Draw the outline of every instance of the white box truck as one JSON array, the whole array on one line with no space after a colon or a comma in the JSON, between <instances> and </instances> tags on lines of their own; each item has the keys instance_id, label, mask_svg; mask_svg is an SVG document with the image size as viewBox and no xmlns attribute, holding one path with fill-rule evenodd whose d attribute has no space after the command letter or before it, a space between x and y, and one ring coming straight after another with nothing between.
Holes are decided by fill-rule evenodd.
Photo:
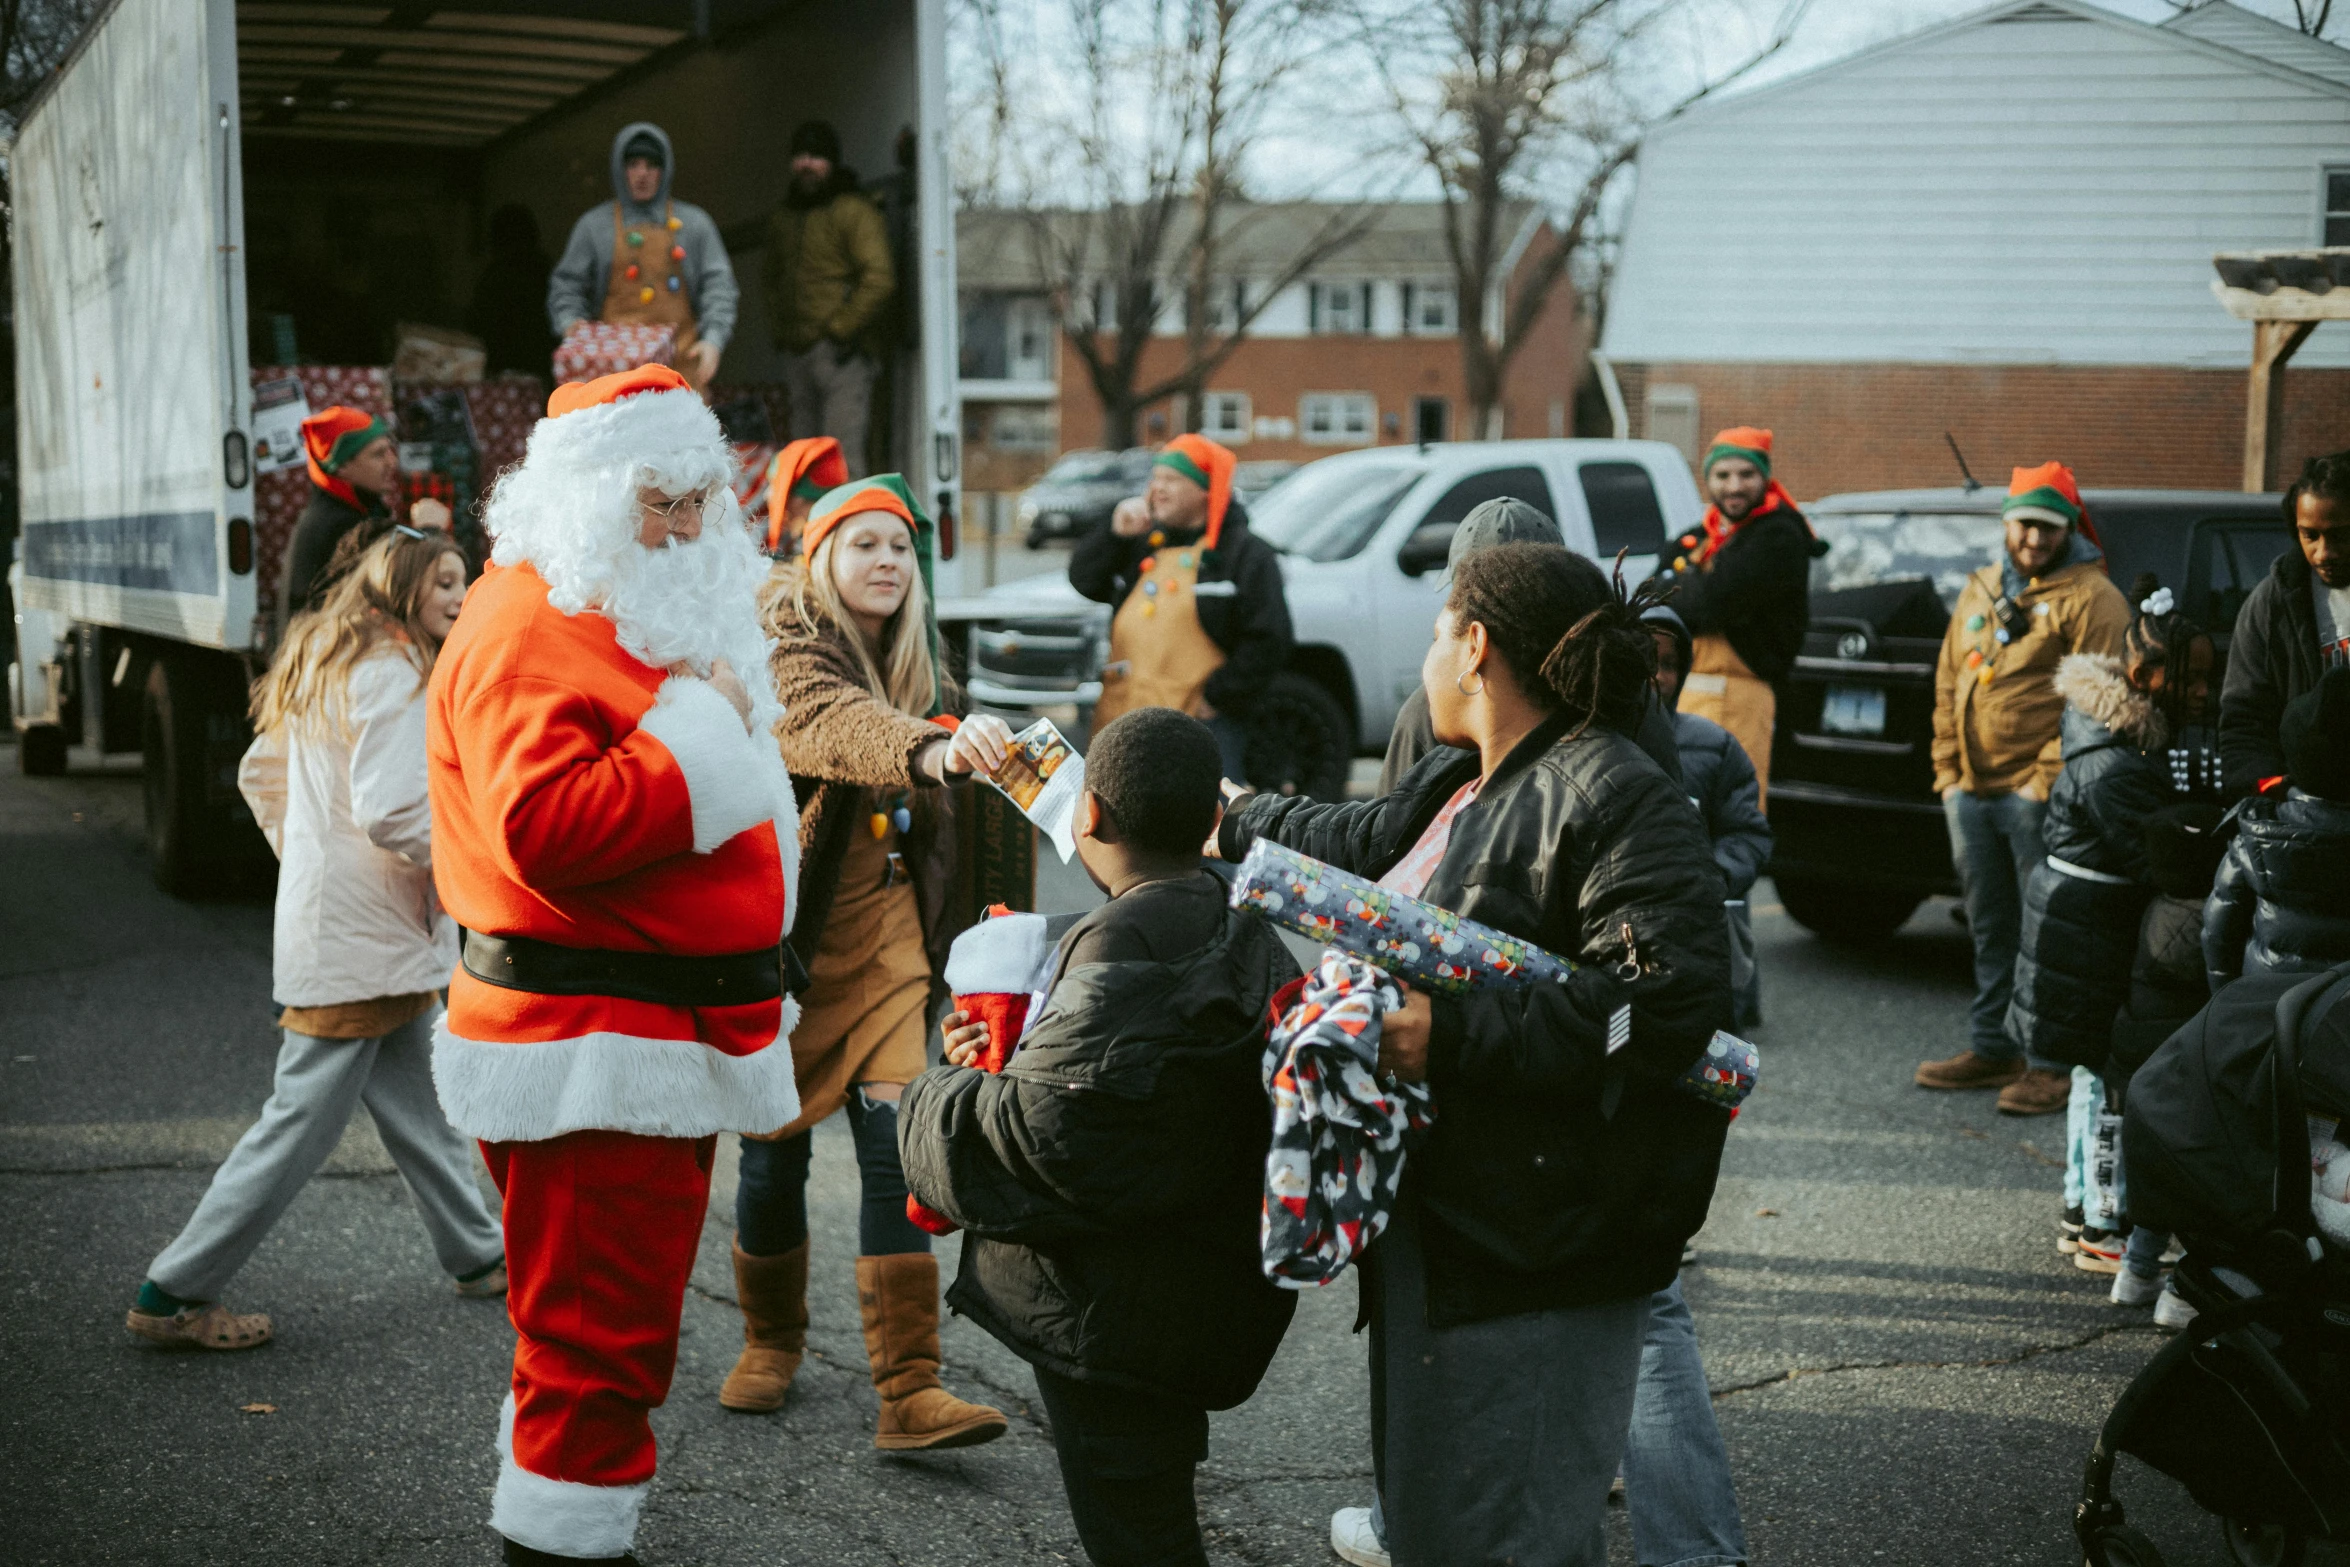
<instances>
[{"instance_id":1,"label":"white box truck","mask_svg":"<svg viewBox=\"0 0 2350 1567\"><path fill-rule=\"evenodd\" d=\"M265 665L283 615L270 601L283 530L259 529L253 365L385 365L396 321L453 326L489 256L489 214L519 203L555 255L579 213L610 198L610 141L623 123L650 119L673 138L677 197L712 212L742 287L741 317L717 377L721 387L781 380L759 284L767 218L789 183L787 139L803 118L831 119L851 165L884 190L900 239L896 342L887 357L891 456L939 511L948 554L960 434L942 0L480 0L481 8L326 0L114 0L21 121L11 154L21 527L10 575L16 619L9 705L26 771L61 772L70 757L142 752L148 836L157 880L179 894L203 893L266 852L233 788L250 684Z\"/></svg>"}]
</instances>

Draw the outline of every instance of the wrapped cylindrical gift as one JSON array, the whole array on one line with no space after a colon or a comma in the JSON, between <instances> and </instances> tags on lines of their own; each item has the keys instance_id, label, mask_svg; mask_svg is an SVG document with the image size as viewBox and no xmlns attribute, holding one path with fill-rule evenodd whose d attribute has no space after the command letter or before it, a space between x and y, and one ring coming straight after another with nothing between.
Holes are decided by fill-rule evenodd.
<instances>
[{"instance_id":1,"label":"wrapped cylindrical gift","mask_svg":"<svg viewBox=\"0 0 2350 1567\"><path fill-rule=\"evenodd\" d=\"M1394 978L1423 991L1457 994L1485 984L1563 983L1575 965L1536 945L1259 837L1238 866L1231 893L1233 907L1253 909L1278 925L1361 959ZM1760 1069L1753 1044L1718 1030L1703 1055L1678 1082L1683 1091L1734 1112L1751 1091ZM1628 1028L1611 1028L1611 1050L1628 1038Z\"/></svg>"}]
</instances>

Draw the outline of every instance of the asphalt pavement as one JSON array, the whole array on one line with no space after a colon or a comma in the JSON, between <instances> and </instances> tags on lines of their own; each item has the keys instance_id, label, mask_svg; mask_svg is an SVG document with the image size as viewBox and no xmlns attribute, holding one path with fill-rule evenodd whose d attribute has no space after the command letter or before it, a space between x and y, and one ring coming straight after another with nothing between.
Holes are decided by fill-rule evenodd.
<instances>
[{"instance_id":1,"label":"asphalt pavement","mask_svg":"<svg viewBox=\"0 0 2350 1567\"><path fill-rule=\"evenodd\" d=\"M364 1114L237 1281L230 1304L274 1316L277 1342L245 1355L162 1354L133 1343L120 1324L147 1262L187 1218L217 1162L266 1098L274 1052L265 902L176 903L146 879L136 774L121 769L30 781L0 748L0 1488L0 1563L489 1563L494 1428L512 1344L499 1304L456 1299ZM1821 1564L2077 1563L2067 1522L2097 1424L2162 1336L2053 1250L2062 1118L2002 1120L1986 1095L1926 1095L1908 1084L1914 1061L1961 1045L1968 973L1965 935L1937 901L1879 948L1858 953L1817 943L1773 907L1766 883L1756 918L1765 979L1762 1086L1733 1130L1712 1215L1686 1278L1757 1562ZM648 1565L1081 1562L1026 1366L969 1324L950 1319L944 1337L948 1385L1012 1413L1011 1433L993 1445L930 1457L879 1455L852 1283L856 1174L838 1117L816 1136L811 1356L779 1417L729 1415L714 1394L740 1340L727 1253L735 1152L725 1138L670 1399L654 1419L662 1460L639 1540ZM1352 1277L1306 1297L1279 1358L1252 1402L1218 1418L1198 1486L1213 1562L1325 1564L1330 1510L1368 1500L1364 1357ZM2169 1481L2126 1463L2121 1496L2175 1564L2224 1561L2217 1530ZM1044 896L1067 907L1089 891L1056 867ZM1615 1562L1634 1560L1620 1511L1610 1525Z\"/></svg>"}]
</instances>

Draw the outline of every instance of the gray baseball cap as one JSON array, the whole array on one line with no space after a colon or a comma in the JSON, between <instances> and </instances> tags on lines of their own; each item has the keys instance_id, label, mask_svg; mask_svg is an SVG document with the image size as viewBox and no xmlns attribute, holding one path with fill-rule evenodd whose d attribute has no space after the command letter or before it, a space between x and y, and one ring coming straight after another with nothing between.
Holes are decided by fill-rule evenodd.
<instances>
[{"instance_id":1,"label":"gray baseball cap","mask_svg":"<svg viewBox=\"0 0 2350 1567\"><path fill-rule=\"evenodd\" d=\"M1500 497L1483 502L1471 509L1456 527L1449 544L1444 579L1448 581L1462 559L1477 551L1503 544L1523 542L1563 546L1563 535L1554 521L1537 507L1513 497Z\"/></svg>"}]
</instances>

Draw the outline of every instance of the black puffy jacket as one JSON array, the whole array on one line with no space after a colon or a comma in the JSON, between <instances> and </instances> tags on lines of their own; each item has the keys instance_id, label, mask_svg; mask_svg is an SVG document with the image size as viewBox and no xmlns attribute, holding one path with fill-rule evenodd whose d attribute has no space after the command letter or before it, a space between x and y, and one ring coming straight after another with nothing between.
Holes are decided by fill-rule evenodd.
<instances>
[{"instance_id":1,"label":"black puffy jacket","mask_svg":"<svg viewBox=\"0 0 2350 1567\"><path fill-rule=\"evenodd\" d=\"M1271 1121L1261 1073L1272 994L1299 970L1273 929L1256 915L1228 910L1221 880L1202 872L1178 882L1146 883L1090 913L1067 932L1044 1009L1000 1076L942 1064L909 1084L900 1107L900 1150L912 1194L968 1232L949 1303L1025 1359L1069 1378L1140 1389L1212 1410L1233 1407L1252 1394L1287 1328L1296 1297L1263 1277L1258 1240Z\"/></svg>"},{"instance_id":2,"label":"black puffy jacket","mask_svg":"<svg viewBox=\"0 0 2350 1567\"><path fill-rule=\"evenodd\" d=\"M1757 678L1774 685L1786 678L1802 648L1809 623L1809 563L1814 554L1825 551L1800 512L1786 504L1735 528L1704 569L1677 570L1671 605L1694 635L1721 634ZM1703 544L1702 531L1678 540L1672 550L1685 556Z\"/></svg>"},{"instance_id":3,"label":"black puffy jacket","mask_svg":"<svg viewBox=\"0 0 2350 1567\"><path fill-rule=\"evenodd\" d=\"M2350 806L2293 790L2281 801L2264 797L2249 801L2239 817L2237 837L2223 860L2205 911L2202 935L2203 956L2213 992L2241 976L2264 973L2314 972L2350 960Z\"/></svg>"},{"instance_id":4,"label":"black puffy jacket","mask_svg":"<svg viewBox=\"0 0 2350 1567\"><path fill-rule=\"evenodd\" d=\"M2276 558L2268 576L2256 585L2244 601L2233 625L2220 703L2220 745L2229 786L2236 795L2250 794L2262 780L2288 773L2279 738L2280 719L2287 703L2315 687L2323 673L2317 641L2311 570L2298 547L2289 547Z\"/></svg>"},{"instance_id":5,"label":"black puffy jacket","mask_svg":"<svg viewBox=\"0 0 2350 1567\"><path fill-rule=\"evenodd\" d=\"M2129 688L2119 660L2099 654L2071 654L2061 659L2053 683L2067 702L2061 721L2063 769L2051 790L2042 830L2048 857L2031 872L2025 891L2014 987L2006 1024L2008 1036L2038 1056L2095 1068L2105 1062L2117 1013L2127 997L2142 913L2153 894L2141 823L2172 799L2166 724L2147 697Z\"/></svg>"},{"instance_id":6,"label":"black puffy jacket","mask_svg":"<svg viewBox=\"0 0 2350 1567\"><path fill-rule=\"evenodd\" d=\"M1240 718L1263 686L1288 666L1294 638L1277 551L1251 533L1246 507L1236 498L1229 502L1215 549L1202 552L1195 600L1201 627L1226 656L1226 662L1208 676L1202 695L1211 706ZM1075 541L1068 569L1069 583L1081 595L1117 611L1142 577L1142 563L1160 548L1182 548L1200 536L1172 536L1155 546L1147 536L1121 537L1107 520Z\"/></svg>"},{"instance_id":7,"label":"black puffy jacket","mask_svg":"<svg viewBox=\"0 0 2350 1567\"><path fill-rule=\"evenodd\" d=\"M1737 739L1720 725L1698 715L1676 712L1673 716L1683 785L1703 819L1729 898L1744 899L1772 852L1774 837L1760 802L1760 787L1755 768Z\"/></svg>"},{"instance_id":8,"label":"black puffy jacket","mask_svg":"<svg viewBox=\"0 0 2350 1567\"><path fill-rule=\"evenodd\" d=\"M1567 983L1433 996L1428 1065L1435 1125L1407 1159L1402 1197L1422 1208L1432 1326L1650 1294L1674 1278L1684 1242L1705 1220L1729 1117L1673 1086L1732 1014L1723 886L1702 825L1684 793L1630 739L1597 725L1566 739L1567 721L1554 716L1522 740L1453 822L1448 847L1422 896L1583 964ZM1439 746L1414 766L1394 793L1363 803L1257 796L1226 815L1219 850L1236 860L1259 835L1364 876L1381 876L1414 845L1439 809L1481 770L1476 753ZM1609 1053L1609 1016L1629 1002L1631 1042ZM1630 981L1616 977L1628 934L1641 971Z\"/></svg>"}]
</instances>

